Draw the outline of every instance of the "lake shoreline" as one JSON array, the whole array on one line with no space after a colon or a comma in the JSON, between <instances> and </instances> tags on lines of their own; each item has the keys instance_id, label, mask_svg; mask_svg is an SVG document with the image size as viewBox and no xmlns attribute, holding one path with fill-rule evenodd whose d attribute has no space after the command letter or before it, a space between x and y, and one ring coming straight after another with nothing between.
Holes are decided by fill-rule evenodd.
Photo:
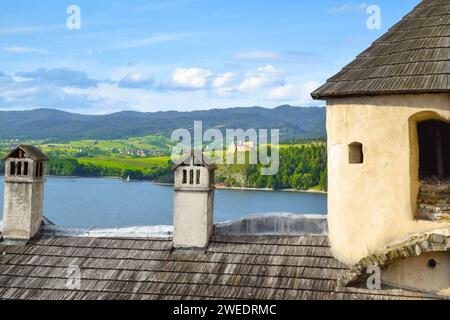
<instances>
[{"instance_id":1,"label":"lake shoreline","mask_svg":"<svg viewBox=\"0 0 450 320\"><path fill-rule=\"evenodd\" d=\"M315 190L307 190L285 189L258 188L246 187L229 187L218 185L220 186L216 186L216 190L220 190L243 191L252 191L275 192L285 192L298 193L319 194L326 195L329 193L325 191ZM108 179L124 181L122 178L113 176L91 177L69 176L47 176L48 178L67 179ZM172 183L163 183L147 180L131 180L131 182L148 182L158 186L172 187L175 185Z\"/></svg>"},{"instance_id":2,"label":"lake shoreline","mask_svg":"<svg viewBox=\"0 0 450 320\"><path fill-rule=\"evenodd\" d=\"M329 192L317 190L307 190L285 189L280 189L262 188L240 187L232 187L220 186L216 186L216 190L222 190L243 191L254 191L275 192L284 192L299 193L320 194L327 195L328 193ZM173 187L174 185L170 183L164 183L152 182L153 184L161 186L168 186Z\"/></svg>"},{"instance_id":3,"label":"lake shoreline","mask_svg":"<svg viewBox=\"0 0 450 320\"><path fill-rule=\"evenodd\" d=\"M58 226L76 227L83 226L89 227L114 228L138 227L168 225L173 225L174 195L173 186L167 183L149 182L132 183L125 182L117 177L97 177L93 178L81 177L65 177L58 176L46 178L44 212L46 217ZM231 221L254 214L325 214L327 210L327 195L318 194L295 192L274 192L270 190L246 190L238 188L233 191L222 190L219 185L215 198L214 222ZM4 189L4 181L0 180L0 194ZM4 200L0 198L0 208Z\"/></svg>"},{"instance_id":4,"label":"lake shoreline","mask_svg":"<svg viewBox=\"0 0 450 320\"><path fill-rule=\"evenodd\" d=\"M108 179L119 180L123 180L122 178L114 176L61 176L49 175L44 176L47 178L58 179Z\"/></svg>"},{"instance_id":5,"label":"lake shoreline","mask_svg":"<svg viewBox=\"0 0 450 320\"><path fill-rule=\"evenodd\" d=\"M217 191L218 190L231 190L240 191L238 190L247 191L254 191L275 192L283 192L300 193L321 194L328 194L328 192L316 190L306 190L286 189L281 189L261 188L241 187L228 187L216 186Z\"/></svg>"}]
</instances>

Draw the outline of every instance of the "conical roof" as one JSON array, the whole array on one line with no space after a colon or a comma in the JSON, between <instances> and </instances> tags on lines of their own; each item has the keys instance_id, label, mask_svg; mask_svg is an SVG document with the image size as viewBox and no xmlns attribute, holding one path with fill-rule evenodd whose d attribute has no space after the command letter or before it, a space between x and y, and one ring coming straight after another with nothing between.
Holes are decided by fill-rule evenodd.
<instances>
[{"instance_id":1,"label":"conical roof","mask_svg":"<svg viewBox=\"0 0 450 320\"><path fill-rule=\"evenodd\" d=\"M327 83L312 93L314 99L324 99L344 97L383 95L388 94L429 93L450 92L450 0L425 0L380 38L341 71L327 81Z\"/></svg>"}]
</instances>

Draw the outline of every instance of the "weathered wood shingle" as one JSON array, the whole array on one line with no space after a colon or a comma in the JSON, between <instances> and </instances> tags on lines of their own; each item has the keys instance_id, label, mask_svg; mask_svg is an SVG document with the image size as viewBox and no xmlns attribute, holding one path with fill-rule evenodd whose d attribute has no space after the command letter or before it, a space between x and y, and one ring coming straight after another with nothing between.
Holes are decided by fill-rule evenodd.
<instances>
[{"instance_id":1,"label":"weathered wood shingle","mask_svg":"<svg viewBox=\"0 0 450 320\"><path fill-rule=\"evenodd\" d=\"M47 161L49 160L48 156L44 154L41 150L36 147L32 145L20 145L20 146L13 150L7 155L3 158L6 159L11 157L15 157L18 150L22 150L24 152L31 158L35 160Z\"/></svg>"},{"instance_id":2,"label":"weathered wood shingle","mask_svg":"<svg viewBox=\"0 0 450 320\"><path fill-rule=\"evenodd\" d=\"M414 93L429 93L450 92L450 0L425 0L380 38L341 71L329 79L327 83L312 93L314 99L325 99L343 97Z\"/></svg>"},{"instance_id":3,"label":"weathered wood shingle","mask_svg":"<svg viewBox=\"0 0 450 320\"><path fill-rule=\"evenodd\" d=\"M429 295L401 290L388 290L374 291L337 288L337 278L347 268L332 257L327 237L318 236L298 237L231 237L215 236L204 254L173 254L171 239L128 239L72 238L42 236L21 247L0 246L0 299L78 299L82 300L105 299L300 299L402 299L435 298ZM81 269L81 287L78 291L68 286L68 267L75 265Z\"/></svg>"}]
</instances>

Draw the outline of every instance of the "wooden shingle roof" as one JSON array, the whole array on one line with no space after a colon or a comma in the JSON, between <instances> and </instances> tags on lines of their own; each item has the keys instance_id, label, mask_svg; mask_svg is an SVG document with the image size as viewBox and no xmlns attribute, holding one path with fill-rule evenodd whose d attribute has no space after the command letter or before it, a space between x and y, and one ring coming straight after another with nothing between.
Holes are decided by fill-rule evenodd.
<instances>
[{"instance_id":1,"label":"wooden shingle roof","mask_svg":"<svg viewBox=\"0 0 450 320\"><path fill-rule=\"evenodd\" d=\"M43 153L40 149L32 145L21 145L15 149L10 152L3 158L5 159L13 157L13 158L17 156L17 152L20 150L24 152L29 158L36 160L44 161L48 161L49 159L47 155Z\"/></svg>"},{"instance_id":2,"label":"wooden shingle roof","mask_svg":"<svg viewBox=\"0 0 450 320\"><path fill-rule=\"evenodd\" d=\"M344 97L381 95L389 94L432 93L450 92L450 0L424 0L418 6L371 46L337 74L328 80L327 83L312 93L312 97L316 99L324 99Z\"/></svg>"},{"instance_id":3,"label":"wooden shingle roof","mask_svg":"<svg viewBox=\"0 0 450 320\"><path fill-rule=\"evenodd\" d=\"M197 164L205 167L209 169L210 170L215 170L216 166L214 165L213 160L206 156L203 152L196 150L192 150L190 154L173 167L173 170L175 170L181 166L192 164L197 165Z\"/></svg>"},{"instance_id":4,"label":"wooden shingle roof","mask_svg":"<svg viewBox=\"0 0 450 320\"><path fill-rule=\"evenodd\" d=\"M94 238L71 238L40 236L25 246L9 247L0 245L0 299L122 299L259 299L309 299L406 299L437 298L430 295L402 290L387 290L374 291L352 288L338 288L337 283L338 276L347 268L332 257L327 237L321 236L287 237L283 236L263 237L236 237L214 236L204 254L182 254L172 253L172 239L116 239ZM81 285L79 289L67 286L70 266L78 266L81 272Z\"/></svg>"}]
</instances>

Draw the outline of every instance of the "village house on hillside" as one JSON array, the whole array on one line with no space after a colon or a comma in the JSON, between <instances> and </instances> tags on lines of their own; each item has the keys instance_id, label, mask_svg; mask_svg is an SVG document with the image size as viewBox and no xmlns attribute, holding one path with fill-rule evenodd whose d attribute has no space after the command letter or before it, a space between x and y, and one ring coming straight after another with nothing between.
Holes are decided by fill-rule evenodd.
<instances>
[{"instance_id":1,"label":"village house on hillside","mask_svg":"<svg viewBox=\"0 0 450 320\"><path fill-rule=\"evenodd\" d=\"M42 162L47 158L33 148L21 145L6 157L7 178L12 185L5 189L5 199L11 199L4 209L4 221L14 221L15 228L4 227L4 241L0 243L0 298L7 299L303 299L441 299L450 297L450 226L448 212L449 189L450 55L450 0L425 0L385 35L313 94L314 98L327 100L329 148L329 217L313 216L279 215L248 218L226 224L214 225L214 167L201 154L193 153L175 169L175 234L150 233L151 228L130 235L118 230L106 232L93 229L69 229L51 225L42 218L43 196L29 197L29 190L34 191L34 184L44 184L45 180L39 168L37 177L32 171L17 170L17 162ZM377 274L377 267L381 274L381 288L368 287L366 279ZM22 218L26 208L27 218Z\"/></svg>"},{"instance_id":2,"label":"village house on hillside","mask_svg":"<svg viewBox=\"0 0 450 320\"><path fill-rule=\"evenodd\" d=\"M245 152L251 152L255 150L256 148L255 143L252 141L239 141L237 144L233 143L232 142L228 148L227 154L228 153Z\"/></svg>"}]
</instances>

